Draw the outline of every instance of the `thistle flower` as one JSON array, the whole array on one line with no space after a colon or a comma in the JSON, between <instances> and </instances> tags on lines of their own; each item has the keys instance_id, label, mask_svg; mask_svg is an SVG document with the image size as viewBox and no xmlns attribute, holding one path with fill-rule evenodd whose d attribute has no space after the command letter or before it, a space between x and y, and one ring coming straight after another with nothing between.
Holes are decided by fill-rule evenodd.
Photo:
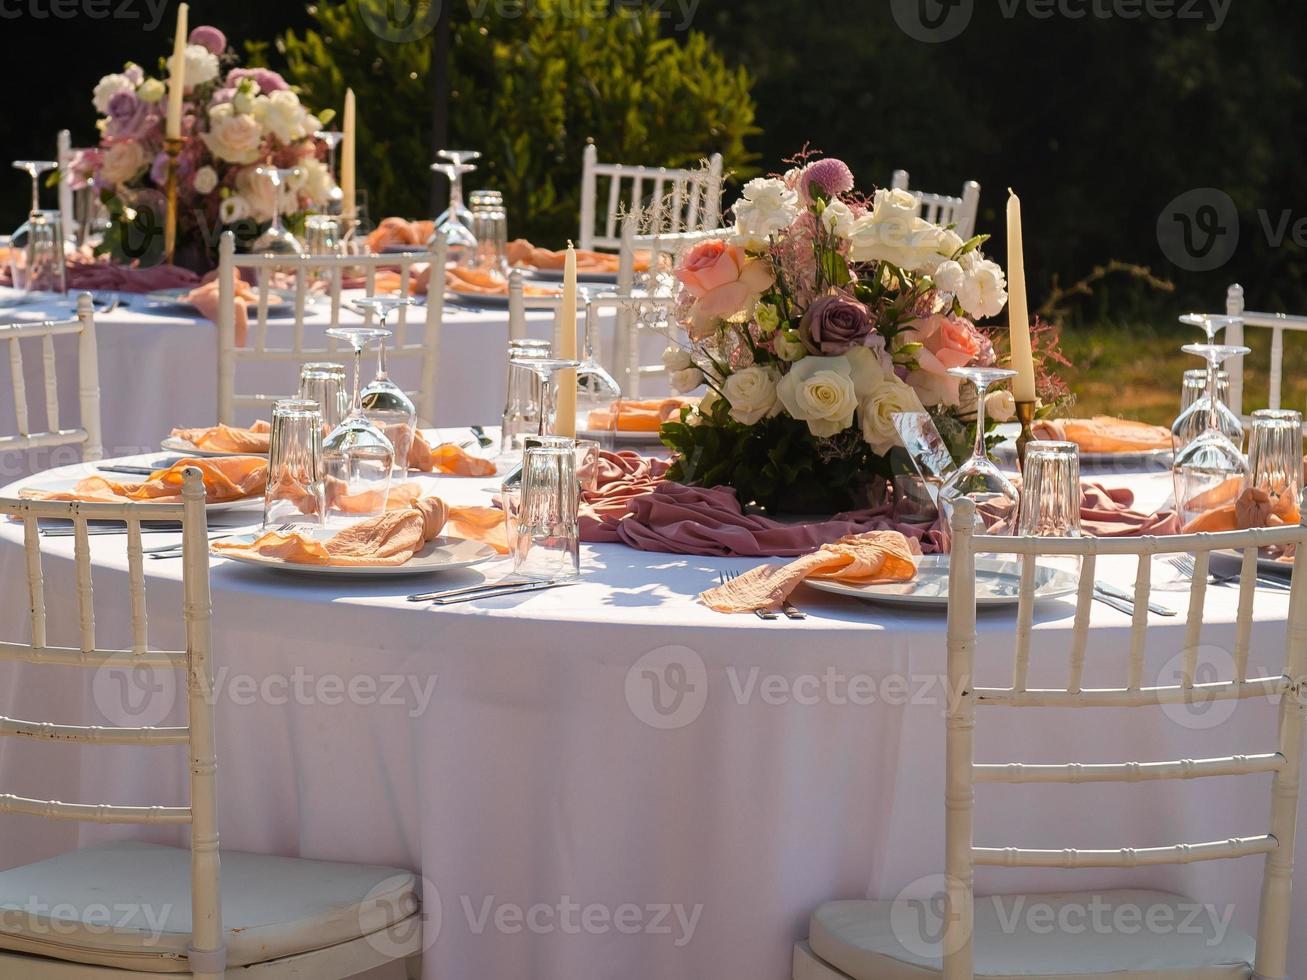
<instances>
[{"instance_id":1,"label":"thistle flower","mask_svg":"<svg viewBox=\"0 0 1307 980\"><path fill-rule=\"evenodd\" d=\"M814 191L818 191L825 197L829 199L852 190L854 186L854 177L848 166L841 160L834 158L825 158L816 161L806 167L802 174L801 183L804 194L811 200L814 195Z\"/></svg>"}]
</instances>

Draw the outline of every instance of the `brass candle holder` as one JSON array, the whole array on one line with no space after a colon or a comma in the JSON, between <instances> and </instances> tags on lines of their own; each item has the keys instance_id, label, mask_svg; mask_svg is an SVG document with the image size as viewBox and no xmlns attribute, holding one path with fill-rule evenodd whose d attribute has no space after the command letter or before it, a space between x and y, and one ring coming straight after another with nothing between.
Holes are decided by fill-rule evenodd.
<instances>
[{"instance_id":1,"label":"brass candle holder","mask_svg":"<svg viewBox=\"0 0 1307 980\"><path fill-rule=\"evenodd\" d=\"M1016 416L1021 428L1020 433L1016 441L1018 469L1023 470L1027 445L1034 440L1032 429L1037 402L1033 401L1018 401L1016 403Z\"/></svg>"},{"instance_id":2,"label":"brass candle holder","mask_svg":"<svg viewBox=\"0 0 1307 980\"><path fill-rule=\"evenodd\" d=\"M164 231L164 259L167 264L174 264L177 224L177 160L185 142L184 137L164 137L164 149L168 159L166 172L165 193L166 205Z\"/></svg>"}]
</instances>

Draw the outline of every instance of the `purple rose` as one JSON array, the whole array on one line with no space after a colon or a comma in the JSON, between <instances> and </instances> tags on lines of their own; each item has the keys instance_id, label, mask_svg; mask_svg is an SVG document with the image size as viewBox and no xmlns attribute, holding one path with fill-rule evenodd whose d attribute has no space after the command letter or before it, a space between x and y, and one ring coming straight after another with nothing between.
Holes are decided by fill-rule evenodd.
<instances>
[{"instance_id":1,"label":"purple rose","mask_svg":"<svg viewBox=\"0 0 1307 980\"><path fill-rule=\"evenodd\" d=\"M151 124L153 113L151 107L137 97L134 93L123 91L115 94L109 102L105 135L112 139L140 139L145 135Z\"/></svg>"},{"instance_id":2,"label":"purple rose","mask_svg":"<svg viewBox=\"0 0 1307 980\"><path fill-rule=\"evenodd\" d=\"M233 89L241 79L250 78L258 86L260 94L267 94L271 92L289 89L289 85L277 72L264 68L234 68L228 73L225 85Z\"/></svg>"},{"instance_id":3,"label":"purple rose","mask_svg":"<svg viewBox=\"0 0 1307 980\"><path fill-rule=\"evenodd\" d=\"M829 356L841 355L856 345L864 343L872 329L871 319L865 306L861 303L841 295L827 295L815 299L801 319L799 336L808 353Z\"/></svg>"},{"instance_id":4,"label":"purple rose","mask_svg":"<svg viewBox=\"0 0 1307 980\"><path fill-rule=\"evenodd\" d=\"M212 26L202 25L192 29L188 39L189 44L202 46L215 55L221 55L226 47L226 38L222 31Z\"/></svg>"}]
</instances>

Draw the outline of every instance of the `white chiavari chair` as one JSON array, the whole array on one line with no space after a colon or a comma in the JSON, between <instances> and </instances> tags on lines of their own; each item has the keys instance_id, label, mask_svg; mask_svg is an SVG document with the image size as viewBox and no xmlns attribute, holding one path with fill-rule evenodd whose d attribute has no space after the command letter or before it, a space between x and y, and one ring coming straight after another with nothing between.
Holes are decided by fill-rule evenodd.
<instances>
[{"instance_id":1,"label":"white chiavari chair","mask_svg":"<svg viewBox=\"0 0 1307 980\"><path fill-rule=\"evenodd\" d=\"M1226 315L1238 318L1241 322L1228 325L1225 331L1225 342L1236 346L1245 344L1244 327L1262 328L1271 330L1268 407L1275 409L1282 408L1284 349L1285 332L1307 332L1307 316L1253 312L1245 309L1245 294L1242 285L1232 284L1227 291ZM1230 376L1230 406L1236 413L1247 417L1243 411L1244 393L1244 356L1229 359L1225 366Z\"/></svg>"},{"instance_id":2,"label":"white chiavari chair","mask_svg":"<svg viewBox=\"0 0 1307 980\"><path fill-rule=\"evenodd\" d=\"M1287 947L1304 725L1307 720L1307 581L1295 573L1290 596L1283 672L1273 676L1250 676L1251 630L1259 546L1307 546L1307 528L1298 526L1164 537L1067 539L973 535L974 504L960 500L952 520L947 647L950 700L947 719L945 806L946 823L942 958L904 949L891 924L894 902L832 902L812 916L809 941L795 947L793 968L795 980L881 980L885 978L942 976L947 980L1018 975L1028 980L1109 975L1116 978L1208 980L1288 980ZM1154 847L1093 850L974 846L975 784L1037 784L1126 783L1271 774L1270 827L1263 833L1220 841ZM1218 943L1211 932L1095 930L1090 947L1066 931L1036 932L1007 924L988 908L978 916L973 884L975 867L1101 869L1176 865L1265 855L1257 941L1232 927ZM1255 753L1195 760L1038 765L973 761L976 710L994 707L1073 710L1100 708L1139 709L1181 704L1279 697L1278 744ZM1002 688L979 687L972 682L976 636L975 570L977 553L1022 558L1012 684ZM1038 688L1029 685L1036 557L1081 555L1082 564L1066 687ZM1096 561L1099 556L1134 556L1137 566L1127 679L1121 688L1084 687ZM1194 555L1195 569L1190 595L1179 685L1144 685L1151 557L1170 553ZM1244 552L1231 678L1199 683L1197 677L1211 553L1229 548ZM1048 901L1083 909L1098 903L1165 908L1194 907L1188 900L1163 892L1101 892L1044 896ZM1004 896L1003 903L1013 908L1023 896ZM1242 812L1236 799L1230 812Z\"/></svg>"},{"instance_id":3,"label":"white chiavari chair","mask_svg":"<svg viewBox=\"0 0 1307 980\"><path fill-rule=\"evenodd\" d=\"M0 955L0 976L36 980L130 980L161 975L286 980L293 977L344 978L394 962L416 968L422 949L417 877L397 869L219 851L215 741L211 667L211 613L204 483L199 469L191 468L185 474L181 503L90 503L0 499L0 514L23 520L30 600L30 640L0 640L0 660L98 670L126 667L182 671L187 678L186 727L103 727L0 718L0 735L46 742L55 753L68 743L141 747L187 746L191 804L174 806L64 803L0 794L0 814L92 823L190 827L188 849L127 841L94 846L0 873ZM186 649L159 649L149 642L140 524L156 520L181 521L183 541L182 615ZM132 637L130 649L108 649L97 644L88 524L92 519L125 521ZM47 609L37 520L70 519L75 527L76 609ZM78 624L78 646L56 646L46 637L61 621ZM109 930L98 915L103 908L136 910Z\"/></svg>"},{"instance_id":4,"label":"white chiavari chair","mask_svg":"<svg viewBox=\"0 0 1307 980\"><path fill-rule=\"evenodd\" d=\"M909 173L903 169L894 172L891 186L895 189L908 190L918 198L921 217L929 221L946 226L953 225L955 232L965 240L970 238L975 234L981 185L974 180L964 183L961 197L911 191L909 187Z\"/></svg>"},{"instance_id":5,"label":"white chiavari chair","mask_svg":"<svg viewBox=\"0 0 1307 980\"><path fill-rule=\"evenodd\" d=\"M588 144L584 151L578 248L615 250L621 247L620 223L623 213L641 210L651 201L659 206L662 226L656 230L672 233L714 227L719 223L721 211L722 157L718 152L711 156L705 169L695 170L620 164L600 164L595 144ZM601 177L608 183L600 231L597 227Z\"/></svg>"},{"instance_id":6,"label":"white chiavari chair","mask_svg":"<svg viewBox=\"0 0 1307 980\"><path fill-rule=\"evenodd\" d=\"M8 340L14 402L18 433L0 437L0 452L51 448L68 445L81 445L84 462L102 459L98 360L92 298L84 292L77 298L77 316L69 320L0 324L0 340ZM59 412L54 337L75 334L78 338L78 387L80 403L80 428L62 428ZM44 431L33 431L27 396L22 343L23 339L40 339L43 365L46 425Z\"/></svg>"},{"instance_id":7,"label":"white chiavari chair","mask_svg":"<svg viewBox=\"0 0 1307 980\"><path fill-rule=\"evenodd\" d=\"M272 402L295 393L300 363L338 356L343 348L322 332L340 322L344 270L363 269L364 292L373 292L379 271L398 269L401 293L408 293L421 265L431 270L444 270L446 246L441 240L433 250L360 256L236 254L233 234L225 232L219 247L218 376L219 422L236 425L236 409L250 406L271 412ZM444 299L441 274L435 275L436 288L429 290L416 330L410 330L410 307L400 307L387 321L392 332L387 355L391 367L417 360L419 385L408 392L416 404L420 424L435 424L436 378ZM237 366L261 362L285 364L285 387L272 394L237 393ZM248 331L245 344L237 347L234 276L240 269L254 269L257 300L248 311ZM283 318L269 317L268 309L274 271L293 280L293 315ZM327 292L310 305L312 283L325 275ZM325 307L327 316L314 320L312 309ZM364 319L373 321L370 310Z\"/></svg>"}]
</instances>

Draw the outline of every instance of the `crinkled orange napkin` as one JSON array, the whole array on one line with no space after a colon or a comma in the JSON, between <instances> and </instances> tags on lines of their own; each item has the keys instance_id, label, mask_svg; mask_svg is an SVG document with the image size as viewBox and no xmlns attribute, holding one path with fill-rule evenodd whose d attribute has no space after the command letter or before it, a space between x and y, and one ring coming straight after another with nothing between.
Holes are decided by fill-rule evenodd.
<instances>
[{"instance_id":1,"label":"crinkled orange napkin","mask_svg":"<svg viewBox=\"0 0 1307 980\"><path fill-rule=\"evenodd\" d=\"M526 239L518 239L508 243L506 255L511 266L525 265L545 270L563 270L566 258L566 250L549 250L535 246ZM576 249L576 258L578 273L617 273L619 269L619 255L612 253L604 253L588 250ZM650 257L648 252L640 252L635 254L634 271L648 271Z\"/></svg>"},{"instance_id":2,"label":"crinkled orange napkin","mask_svg":"<svg viewBox=\"0 0 1307 980\"><path fill-rule=\"evenodd\" d=\"M410 247L414 249L424 248L433 231L434 225L431 220L419 220L411 222L399 217L387 217L365 238L371 253L381 253L393 246Z\"/></svg>"},{"instance_id":3,"label":"crinkled orange napkin","mask_svg":"<svg viewBox=\"0 0 1307 980\"><path fill-rule=\"evenodd\" d=\"M265 455L269 452L270 432L270 423L261 420L255 422L248 429L220 424L206 428L172 428L171 435L186 441L198 449L216 452Z\"/></svg>"},{"instance_id":4,"label":"crinkled orange napkin","mask_svg":"<svg viewBox=\"0 0 1307 980\"><path fill-rule=\"evenodd\" d=\"M1298 524L1300 520L1300 510L1289 496L1282 496L1273 501L1268 493L1261 489L1250 487L1240 491L1232 502L1216 504L1194 518L1182 529L1182 533L1211 532L1242 530L1260 527L1273 527ZM1239 481L1229 481L1194 500L1201 501L1212 495L1212 500L1229 499L1225 492L1230 484Z\"/></svg>"},{"instance_id":5,"label":"crinkled orange napkin","mask_svg":"<svg viewBox=\"0 0 1307 980\"><path fill-rule=\"evenodd\" d=\"M1089 419L1049 419L1036 421L1031 428L1036 439L1073 442L1084 452L1109 453L1136 452L1172 448L1172 438L1169 429L1136 421L1105 416L1096 416Z\"/></svg>"},{"instance_id":6,"label":"crinkled orange napkin","mask_svg":"<svg viewBox=\"0 0 1307 980\"><path fill-rule=\"evenodd\" d=\"M620 400L611 411L596 410L589 413L586 426L593 431L611 431L613 427L613 413L617 414L617 431L657 432L663 422L677 417L681 408L698 402L698 398L673 397L664 399L646 400Z\"/></svg>"},{"instance_id":7,"label":"crinkled orange napkin","mask_svg":"<svg viewBox=\"0 0 1307 980\"><path fill-rule=\"evenodd\" d=\"M897 531L881 530L846 536L785 565L761 565L720 586L701 593L698 599L718 612L750 612L759 608L779 608L792 591L805 579L814 578L839 581L851 584L910 581L916 575L915 543Z\"/></svg>"},{"instance_id":8,"label":"crinkled orange napkin","mask_svg":"<svg viewBox=\"0 0 1307 980\"><path fill-rule=\"evenodd\" d=\"M493 461L474 456L460 447L450 443L445 443L432 448L421 432L415 429L409 455L409 468L425 472L438 471L445 474L463 476L492 476L497 472Z\"/></svg>"},{"instance_id":9,"label":"crinkled orange napkin","mask_svg":"<svg viewBox=\"0 0 1307 980\"><path fill-rule=\"evenodd\" d=\"M264 494L267 474L267 459L251 456L230 456L230 457L182 459L167 469L154 472L144 482L122 483L97 475L80 480L71 491L48 491L20 489L20 496L30 499L97 502L113 502L150 500L156 502L180 502L185 469L193 465L202 471L207 503L222 503Z\"/></svg>"},{"instance_id":10,"label":"crinkled orange napkin","mask_svg":"<svg viewBox=\"0 0 1307 980\"><path fill-rule=\"evenodd\" d=\"M258 296L254 289L241 278L238 271L233 270L235 294L234 308L235 318L235 344L239 347L246 345L248 333L248 303L257 303ZM219 284L215 273L182 297L181 301L195 306L203 316L216 323L218 319L219 303Z\"/></svg>"}]
</instances>

